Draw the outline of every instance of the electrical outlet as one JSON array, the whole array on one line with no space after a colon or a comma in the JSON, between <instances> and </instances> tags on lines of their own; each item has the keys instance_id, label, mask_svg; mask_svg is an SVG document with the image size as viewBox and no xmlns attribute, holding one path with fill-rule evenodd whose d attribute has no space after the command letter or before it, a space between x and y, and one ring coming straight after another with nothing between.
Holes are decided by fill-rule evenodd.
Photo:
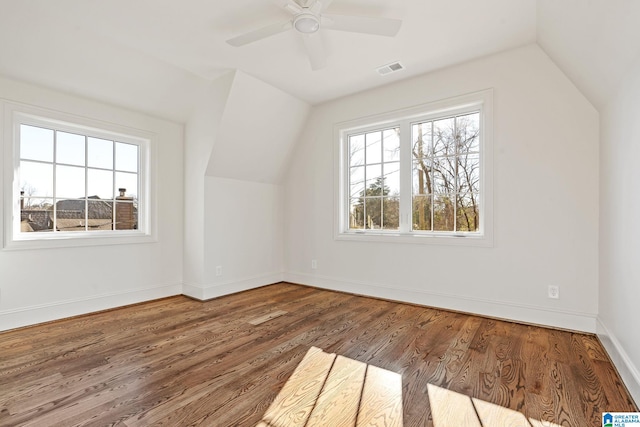
<instances>
[{"instance_id":1,"label":"electrical outlet","mask_svg":"<svg viewBox=\"0 0 640 427\"><path fill-rule=\"evenodd\" d=\"M317 269L317 260L313 259L312 261L311 259L311 268L313 269Z\"/></svg>"},{"instance_id":2,"label":"electrical outlet","mask_svg":"<svg viewBox=\"0 0 640 427\"><path fill-rule=\"evenodd\" d=\"M216 266L215 272L216 276L222 276L223 272L222 274L222 266Z\"/></svg>"},{"instance_id":3,"label":"electrical outlet","mask_svg":"<svg viewBox=\"0 0 640 427\"><path fill-rule=\"evenodd\" d=\"M557 299L559 299L559 287L554 285L549 285L548 288L548 298Z\"/></svg>"}]
</instances>

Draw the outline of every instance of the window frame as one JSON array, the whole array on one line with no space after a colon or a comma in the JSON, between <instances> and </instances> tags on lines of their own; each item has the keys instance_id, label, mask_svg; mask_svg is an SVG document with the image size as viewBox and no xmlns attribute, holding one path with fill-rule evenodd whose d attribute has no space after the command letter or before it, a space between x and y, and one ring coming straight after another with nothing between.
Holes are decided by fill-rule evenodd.
<instances>
[{"instance_id":1,"label":"window frame","mask_svg":"<svg viewBox=\"0 0 640 427\"><path fill-rule=\"evenodd\" d=\"M0 99L0 103L4 108L4 130L2 134L4 149L4 181L2 187L4 191L3 249L9 250L20 249L38 249L64 247L143 243L156 241L155 225L152 219L154 211L151 176L153 160L154 135L149 132L103 121ZM138 228L133 230L58 231L49 233L27 232L20 232L20 142L19 138L21 125L34 126L137 145L139 149L138 192L137 198Z\"/></svg>"},{"instance_id":2,"label":"window frame","mask_svg":"<svg viewBox=\"0 0 640 427\"><path fill-rule=\"evenodd\" d=\"M336 124L334 128L334 162L336 166L335 187L335 202L334 239L341 240L473 246L493 246L493 184L492 180L493 158L493 89L486 89L481 91L432 102L408 108L356 119ZM479 210L480 222L478 232L457 232L412 230L411 223L413 190L412 181L412 165L413 159L411 133L411 126L415 123L460 115L476 111L480 112L480 179ZM373 230L349 229L349 136L394 127L400 127L400 226L398 230Z\"/></svg>"}]
</instances>

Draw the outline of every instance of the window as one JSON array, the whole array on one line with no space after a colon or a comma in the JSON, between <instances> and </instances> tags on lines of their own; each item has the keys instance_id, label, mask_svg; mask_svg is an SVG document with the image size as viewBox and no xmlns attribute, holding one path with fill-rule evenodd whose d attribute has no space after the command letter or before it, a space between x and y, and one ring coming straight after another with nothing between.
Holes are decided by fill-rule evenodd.
<instances>
[{"instance_id":1,"label":"window","mask_svg":"<svg viewBox=\"0 0 640 427\"><path fill-rule=\"evenodd\" d=\"M5 238L5 248L16 242L85 240L84 244L93 239L93 243L118 243L118 240L99 240L103 238L149 236L147 182L146 176L150 142L147 137L115 131L116 126L102 123L100 128L87 125L88 119L76 118L75 122L58 120L53 113L47 116L28 113L10 105L13 169L10 211L6 212L9 238Z\"/></svg>"},{"instance_id":2,"label":"window","mask_svg":"<svg viewBox=\"0 0 640 427\"><path fill-rule=\"evenodd\" d=\"M422 237L430 237L442 242L462 237L490 244L491 206L491 90L340 125L336 129L339 143L338 212L337 238L403 241L426 241Z\"/></svg>"}]
</instances>

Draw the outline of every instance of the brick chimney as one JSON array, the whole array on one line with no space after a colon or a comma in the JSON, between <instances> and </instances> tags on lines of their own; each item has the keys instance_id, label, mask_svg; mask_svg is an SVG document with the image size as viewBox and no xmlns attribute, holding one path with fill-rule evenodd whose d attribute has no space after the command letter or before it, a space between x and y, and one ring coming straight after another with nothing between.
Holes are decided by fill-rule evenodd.
<instances>
[{"instance_id":1,"label":"brick chimney","mask_svg":"<svg viewBox=\"0 0 640 427\"><path fill-rule=\"evenodd\" d=\"M136 222L133 201L133 197L125 197L126 188L119 188L118 190L120 194L116 199L116 219L115 230L128 230L135 229Z\"/></svg>"}]
</instances>

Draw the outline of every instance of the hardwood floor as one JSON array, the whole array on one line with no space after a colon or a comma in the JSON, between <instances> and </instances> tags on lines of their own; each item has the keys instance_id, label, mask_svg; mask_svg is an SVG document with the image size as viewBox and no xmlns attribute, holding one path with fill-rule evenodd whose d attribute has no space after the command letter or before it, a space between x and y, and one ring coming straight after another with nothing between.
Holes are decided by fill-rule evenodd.
<instances>
[{"instance_id":1,"label":"hardwood floor","mask_svg":"<svg viewBox=\"0 0 640 427\"><path fill-rule=\"evenodd\" d=\"M544 421L563 426L600 426L602 411L638 411L596 337L367 298L283 283L204 302L176 297L0 334L0 426L191 426L257 426L311 346L402 375L403 427L432 426L446 427L437 417L443 409L441 398L450 392L449 401L472 398L479 417L486 406L488 417L496 410L514 410L535 426Z\"/></svg>"}]
</instances>

